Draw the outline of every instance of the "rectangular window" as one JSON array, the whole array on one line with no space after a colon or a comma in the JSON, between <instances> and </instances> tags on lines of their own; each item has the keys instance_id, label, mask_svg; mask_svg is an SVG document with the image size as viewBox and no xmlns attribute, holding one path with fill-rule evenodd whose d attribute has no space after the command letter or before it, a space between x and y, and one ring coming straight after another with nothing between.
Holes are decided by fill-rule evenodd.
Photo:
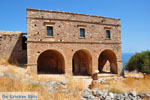
<instances>
[{"instance_id":1,"label":"rectangular window","mask_svg":"<svg viewBox=\"0 0 150 100\"><path fill-rule=\"evenodd\" d=\"M84 28L80 28L80 37L83 38L85 37L85 29Z\"/></svg>"},{"instance_id":2,"label":"rectangular window","mask_svg":"<svg viewBox=\"0 0 150 100\"><path fill-rule=\"evenodd\" d=\"M106 39L110 39L110 30L106 30Z\"/></svg>"},{"instance_id":3,"label":"rectangular window","mask_svg":"<svg viewBox=\"0 0 150 100\"><path fill-rule=\"evenodd\" d=\"M47 36L51 36L52 38L53 34L53 27L51 26L47 26Z\"/></svg>"}]
</instances>

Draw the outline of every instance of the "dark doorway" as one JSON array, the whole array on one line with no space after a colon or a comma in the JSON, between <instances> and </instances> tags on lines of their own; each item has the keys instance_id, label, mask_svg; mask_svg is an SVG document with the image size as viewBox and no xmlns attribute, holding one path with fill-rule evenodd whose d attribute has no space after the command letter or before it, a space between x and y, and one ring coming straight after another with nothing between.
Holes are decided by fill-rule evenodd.
<instances>
[{"instance_id":1,"label":"dark doorway","mask_svg":"<svg viewBox=\"0 0 150 100\"><path fill-rule=\"evenodd\" d=\"M72 68L73 66L72 70L74 75L91 75L92 67L91 68L92 64L92 58L90 54L87 50L80 50L76 52L73 56L72 63Z\"/></svg>"},{"instance_id":2,"label":"dark doorway","mask_svg":"<svg viewBox=\"0 0 150 100\"><path fill-rule=\"evenodd\" d=\"M62 54L55 50L46 50L48 51L43 51L45 52L41 53L38 59L37 64L38 74L64 74L65 72L65 66L64 59L62 55Z\"/></svg>"}]
</instances>

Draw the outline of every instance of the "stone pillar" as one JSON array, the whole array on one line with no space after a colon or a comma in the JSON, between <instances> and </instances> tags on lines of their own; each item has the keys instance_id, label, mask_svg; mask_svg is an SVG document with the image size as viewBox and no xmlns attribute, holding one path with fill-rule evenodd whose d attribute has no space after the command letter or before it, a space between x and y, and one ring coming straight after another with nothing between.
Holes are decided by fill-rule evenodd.
<instances>
[{"instance_id":1,"label":"stone pillar","mask_svg":"<svg viewBox=\"0 0 150 100\"><path fill-rule=\"evenodd\" d=\"M93 54L92 57L92 75L96 69L97 71L98 69L98 57Z\"/></svg>"},{"instance_id":2,"label":"stone pillar","mask_svg":"<svg viewBox=\"0 0 150 100\"><path fill-rule=\"evenodd\" d=\"M72 58L73 57L69 56L65 59L65 74L67 75L71 75L72 76L73 75L72 70Z\"/></svg>"},{"instance_id":3,"label":"stone pillar","mask_svg":"<svg viewBox=\"0 0 150 100\"><path fill-rule=\"evenodd\" d=\"M118 73L118 75L123 75L123 66L122 61L117 61Z\"/></svg>"}]
</instances>

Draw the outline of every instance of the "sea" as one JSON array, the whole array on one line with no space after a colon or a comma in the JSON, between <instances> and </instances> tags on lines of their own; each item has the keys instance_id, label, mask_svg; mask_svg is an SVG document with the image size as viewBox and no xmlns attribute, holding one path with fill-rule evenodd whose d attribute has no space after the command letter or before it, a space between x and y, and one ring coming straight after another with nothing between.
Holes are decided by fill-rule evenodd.
<instances>
[{"instance_id":1,"label":"sea","mask_svg":"<svg viewBox=\"0 0 150 100\"><path fill-rule=\"evenodd\" d=\"M124 71L126 71L125 68L125 63L128 62L131 57L132 56L136 53L122 53L122 59Z\"/></svg>"}]
</instances>

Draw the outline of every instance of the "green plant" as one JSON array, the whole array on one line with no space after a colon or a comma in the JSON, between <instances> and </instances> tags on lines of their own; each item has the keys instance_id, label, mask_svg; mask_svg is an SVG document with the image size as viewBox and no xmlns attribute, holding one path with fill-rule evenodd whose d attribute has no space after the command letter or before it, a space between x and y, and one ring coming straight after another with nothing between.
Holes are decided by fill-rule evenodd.
<instances>
[{"instance_id":1,"label":"green plant","mask_svg":"<svg viewBox=\"0 0 150 100\"><path fill-rule=\"evenodd\" d=\"M150 51L143 51L145 52L137 53L131 57L127 63L125 65L125 69L129 71L133 71L136 70L140 72L146 73L150 73Z\"/></svg>"},{"instance_id":2,"label":"green plant","mask_svg":"<svg viewBox=\"0 0 150 100\"><path fill-rule=\"evenodd\" d=\"M119 90L115 88L111 88L110 90L109 88L109 92L120 94L122 94L122 91Z\"/></svg>"},{"instance_id":3,"label":"green plant","mask_svg":"<svg viewBox=\"0 0 150 100\"><path fill-rule=\"evenodd\" d=\"M39 83L32 83L28 86L32 89L37 88L41 86Z\"/></svg>"}]
</instances>

